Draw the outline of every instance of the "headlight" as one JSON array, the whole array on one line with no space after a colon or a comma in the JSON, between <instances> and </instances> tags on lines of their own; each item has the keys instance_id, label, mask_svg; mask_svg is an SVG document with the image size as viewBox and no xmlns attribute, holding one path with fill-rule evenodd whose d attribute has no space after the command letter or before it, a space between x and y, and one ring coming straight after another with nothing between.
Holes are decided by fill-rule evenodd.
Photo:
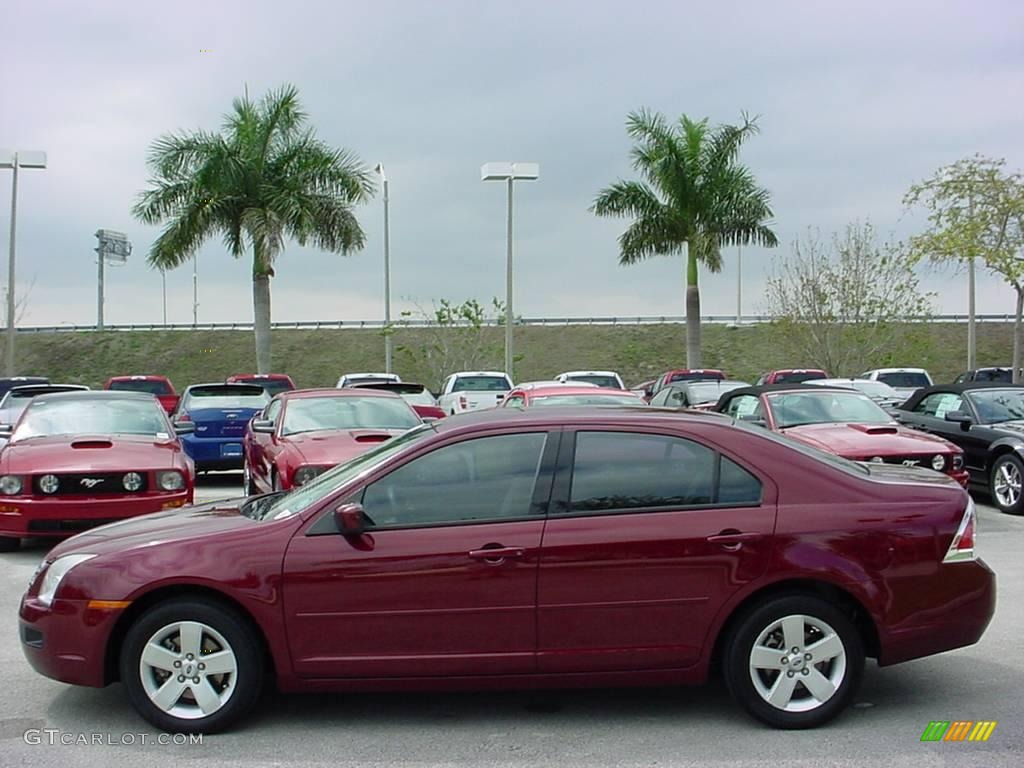
<instances>
[{"instance_id":1,"label":"headlight","mask_svg":"<svg viewBox=\"0 0 1024 768\"><path fill-rule=\"evenodd\" d=\"M171 491L180 490L185 487L185 482L181 473L177 471L165 471L157 473L157 484L162 490Z\"/></svg>"},{"instance_id":2,"label":"headlight","mask_svg":"<svg viewBox=\"0 0 1024 768\"><path fill-rule=\"evenodd\" d=\"M127 491L132 492L138 491L142 487L143 481L141 474L134 472L130 472L125 474L122 481L123 486Z\"/></svg>"},{"instance_id":3,"label":"headlight","mask_svg":"<svg viewBox=\"0 0 1024 768\"><path fill-rule=\"evenodd\" d=\"M945 468L946 464L946 460L944 456L940 455L935 455L931 461L931 467L937 471L941 471Z\"/></svg>"},{"instance_id":4,"label":"headlight","mask_svg":"<svg viewBox=\"0 0 1024 768\"><path fill-rule=\"evenodd\" d=\"M293 484L297 486L304 485L315 478L324 471L324 468L320 467L305 466L298 469L294 476Z\"/></svg>"},{"instance_id":5,"label":"headlight","mask_svg":"<svg viewBox=\"0 0 1024 768\"><path fill-rule=\"evenodd\" d=\"M957 454L953 456L953 470L961 470L964 465L964 459L962 454Z\"/></svg>"},{"instance_id":6,"label":"headlight","mask_svg":"<svg viewBox=\"0 0 1024 768\"><path fill-rule=\"evenodd\" d=\"M54 474L48 474L42 476L39 480L39 487L42 492L46 494L51 494L56 493L59 487L59 479Z\"/></svg>"},{"instance_id":7,"label":"headlight","mask_svg":"<svg viewBox=\"0 0 1024 768\"><path fill-rule=\"evenodd\" d=\"M21 477L10 475L0 476L0 491L5 495L16 495L21 493L23 485Z\"/></svg>"},{"instance_id":8,"label":"headlight","mask_svg":"<svg viewBox=\"0 0 1024 768\"><path fill-rule=\"evenodd\" d=\"M92 554L75 554L60 557L53 562L46 571L38 595L38 601L47 606L51 605L58 587L65 576L73 567L96 556Z\"/></svg>"}]
</instances>

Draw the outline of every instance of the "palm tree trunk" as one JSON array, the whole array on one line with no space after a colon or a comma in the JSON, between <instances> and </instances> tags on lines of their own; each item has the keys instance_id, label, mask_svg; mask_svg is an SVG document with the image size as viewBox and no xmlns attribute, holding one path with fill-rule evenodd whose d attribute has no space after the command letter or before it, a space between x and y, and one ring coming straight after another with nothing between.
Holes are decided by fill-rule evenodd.
<instances>
[{"instance_id":1,"label":"palm tree trunk","mask_svg":"<svg viewBox=\"0 0 1024 768\"><path fill-rule=\"evenodd\" d=\"M270 289L270 276L266 274L253 274L254 327L257 367L257 373L263 374L270 373L271 357L271 336L270 326L271 312Z\"/></svg>"},{"instance_id":2,"label":"palm tree trunk","mask_svg":"<svg viewBox=\"0 0 1024 768\"><path fill-rule=\"evenodd\" d=\"M1022 347L1022 315L1024 315L1024 285L1015 285L1016 293L1016 309L1014 323L1012 357L1012 383L1020 383L1020 375Z\"/></svg>"},{"instance_id":3,"label":"palm tree trunk","mask_svg":"<svg viewBox=\"0 0 1024 768\"><path fill-rule=\"evenodd\" d=\"M700 310L700 297L698 285L698 267L696 255L691 252L687 243L686 254L687 273L686 292L686 325L687 347L687 368L701 368L701 333Z\"/></svg>"}]
</instances>

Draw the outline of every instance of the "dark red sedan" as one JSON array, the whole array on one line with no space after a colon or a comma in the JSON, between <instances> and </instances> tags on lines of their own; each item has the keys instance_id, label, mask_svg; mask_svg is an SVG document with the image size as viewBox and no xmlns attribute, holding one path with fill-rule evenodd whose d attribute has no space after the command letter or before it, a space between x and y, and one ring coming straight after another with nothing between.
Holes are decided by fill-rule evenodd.
<instances>
[{"instance_id":1,"label":"dark red sedan","mask_svg":"<svg viewBox=\"0 0 1024 768\"><path fill-rule=\"evenodd\" d=\"M307 483L323 472L421 423L421 419L404 399L392 393L361 389L321 389L317 390L296 390L278 395L262 412L249 422L243 439L244 465L243 483L245 495L290 489Z\"/></svg>"},{"instance_id":2,"label":"dark red sedan","mask_svg":"<svg viewBox=\"0 0 1024 768\"><path fill-rule=\"evenodd\" d=\"M281 692L694 684L720 667L735 699L755 717L783 729L818 726L839 714L855 695L866 655L884 666L976 643L994 615L996 577L975 552L976 512L966 492L948 477L901 467L852 463L719 415L667 411L645 407L495 409L425 424L372 449L293 491L172 511L87 532L54 548L33 578L20 606L20 635L25 655L38 672L65 682L98 687L120 679L137 711L164 732L215 731L247 715L270 670Z\"/></svg>"},{"instance_id":3,"label":"dark red sedan","mask_svg":"<svg viewBox=\"0 0 1024 768\"><path fill-rule=\"evenodd\" d=\"M193 500L194 469L161 406L151 395L123 392L81 391L35 396L22 414L12 432L0 433L10 438L0 453L0 550L11 551L25 537L64 536L117 520L190 504Z\"/></svg>"}]
</instances>

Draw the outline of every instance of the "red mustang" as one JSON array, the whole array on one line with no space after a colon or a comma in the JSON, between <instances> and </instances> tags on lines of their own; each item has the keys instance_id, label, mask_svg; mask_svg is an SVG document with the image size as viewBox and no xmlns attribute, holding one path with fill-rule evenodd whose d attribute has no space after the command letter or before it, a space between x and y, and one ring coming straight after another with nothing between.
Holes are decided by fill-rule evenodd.
<instances>
[{"instance_id":1,"label":"red mustang","mask_svg":"<svg viewBox=\"0 0 1024 768\"><path fill-rule=\"evenodd\" d=\"M361 389L296 390L278 395L248 425L242 442L245 460L243 487L246 495L301 486L337 464L348 460L420 423L421 419L404 399L393 393Z\"/></svg>"},{"instance_id":2,"label":"red mustang","mask_svg":"<svg viewBox=\"0 0 1024 768\"><path fill-rule=\"evenodd\" d=\"M292 491L175 510L86 532L48 552L21 599L19 632L25 656L37 672L67 683L100 687L120 679L133 706L162 732L211 732L245 719L271 675L280 692L701 684L719 667L732 694L751 715L778 728L814 727L836 717L854 698L867 655L885 666L976 643L995 614L995 576L975 551L976 511L967 493L947 476L903 467L848 462L716 414L613 408L497 408L421 425ZM967 676L975 660L968 655L945 662ZM110 700L78 695L83 708Z\"/></svg>"},{"instance_id":3,"label":"red mustang","mask_svg":"<svg viewBox=\"0 0 1024 768\"><path fill-rule=\"evenodd\" d=\"M165 412L151 395L120 392L84 391L36 396L24 411L0 454L0 550L10 551L18 546L20 537L63 536L116 520L189 504L193 501L194 468L185 453ZM178 429L188 431L193 425L184 425Z\"/></svg>"},{"instance_id":4,"label":"red mustang","mask_svg":"<svg viewBox=\"0 0 1024 768\"><path fill-rule=\"evenodd\" d=\"M809 384L778 384L735 389L723 395L714 410L761 425L818 449L854 460L922 467L946 473L966 488L969 476L965 468L962 448L942 438L902 426L865 394L852 389L822 387Z\"/></svg>"}]
</instances>

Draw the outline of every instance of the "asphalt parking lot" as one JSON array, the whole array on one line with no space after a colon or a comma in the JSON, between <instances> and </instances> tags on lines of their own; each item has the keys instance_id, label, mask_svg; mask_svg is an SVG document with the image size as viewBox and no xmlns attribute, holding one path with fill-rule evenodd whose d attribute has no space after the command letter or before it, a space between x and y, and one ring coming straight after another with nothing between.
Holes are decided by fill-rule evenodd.
<instances>
[{"instance_id":1,"label":"asphalt parking lot","mask_svg":"<svg viewBox=\"0 0 1024 768\"><path fill-rule=\"evenodd\" d=\"M984 639L974 647L881 670L869 662L856 705L829 726L814 731L786 732L769 730L740 713L718 680L702 688L574 691L527 693L306 695L285 697L268 692L250 723L231 732L205 737L200 745L156 745L158 735L133 712L118 684L102 690L70 687L39 676L24 661L16 631L17 604L29 578L48 548L45 542L31 543L18 552L0 555L0 618L6 627L0 635L0 664L8 672L0 705L0 765L45 766L170 765L201 761L203 766L454 766L668 766L873 766L1020 766L1024 761L1024 655L1020 650L1024 629L1024 521L981 506L979 548L998 576L998 612ZM923 730L933 720L994 720L999 722L987 743L920 742ZM240 475L220 474L202 478L197 502L240 494Z\"/></svg>"}]
</instances>

